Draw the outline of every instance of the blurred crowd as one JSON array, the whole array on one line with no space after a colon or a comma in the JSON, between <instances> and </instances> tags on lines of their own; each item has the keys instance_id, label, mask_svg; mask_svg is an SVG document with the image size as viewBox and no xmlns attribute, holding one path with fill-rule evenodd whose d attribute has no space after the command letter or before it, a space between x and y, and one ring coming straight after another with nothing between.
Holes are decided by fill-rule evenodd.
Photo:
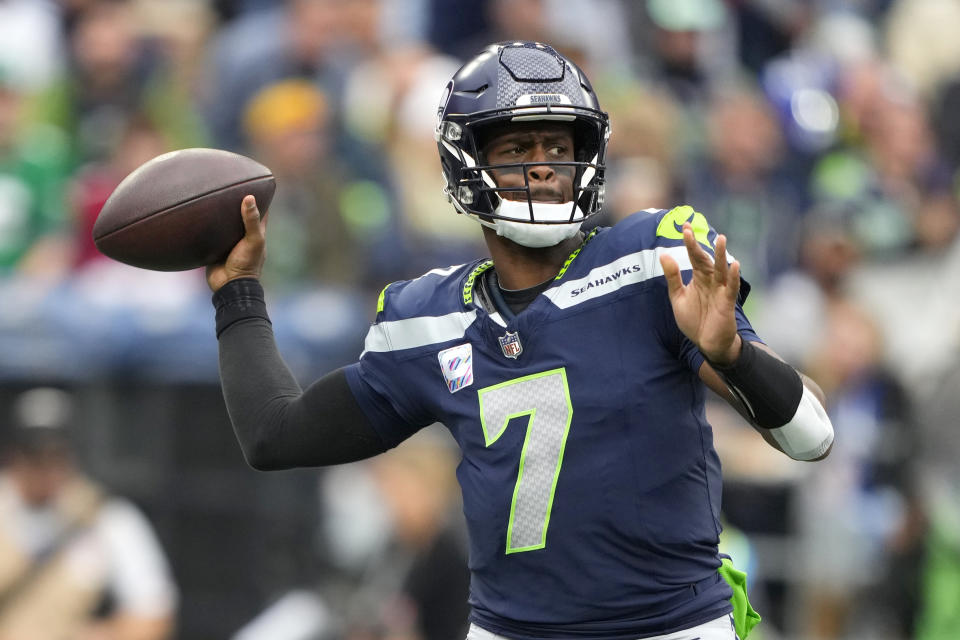
<instances>
[{"instance_id":1,"label":"blurred crowd","mask_svg":"<svg viewBox=\"0 0 960 640\"><path fill-rule=\"evenodd\" d=\"M825 390L838 439L830 458L816 466L793 463L774 453L720 406L710 408L727 481L728 545L751 559L764 638L956 638L960 617L960 435L954 424L960 400L960 299L949 287L960 274L960 38L960 1L943 0L0 0L0 290L53 291L68 285L114 295L117 301L183 295L205 296L201 273L136 275L98 255L90 236L93 221L114 187L139 164L172 148L211 146L246 153L273 169L279 187L271 207L265 280L271 296L323 287L355 293L368 301L388 282L484 255L480 232L444 199L433 130L440 92L461 61L489 42L518 38L548 41L584 67L613 123L602 224L612 224L637 210L691 204L724 234L752 289L746 310L762 337L790 362L811 375ZM446 531L439 551L416 532L393 541L410 552L394 556L392 586L423 607L441 601L417 561L449 566L455 533ZM435 474L421 459L357 471L373 483L396 469ZM356 637L450 638L412 627L392 633L368 630ZM383 500L404 503L399 480ZM416 620L396 609L389 619Z\"/></svg>"}]
</instances>

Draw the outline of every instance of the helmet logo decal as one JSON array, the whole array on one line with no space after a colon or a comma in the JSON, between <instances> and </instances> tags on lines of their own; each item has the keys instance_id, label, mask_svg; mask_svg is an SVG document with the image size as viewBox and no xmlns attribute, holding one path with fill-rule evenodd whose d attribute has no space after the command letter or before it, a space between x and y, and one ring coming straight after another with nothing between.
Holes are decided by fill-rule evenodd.
<instances>
[{"instance_id":1,"label":"helmet logo decal","mask_svg":"<svg viewBox=\"0 0 960 640\"><path fill-rule=\"evenodd\" d=\"M523 105L560 104L572 104L570 99L566 95L558 93L539 93L535 94L530 94L522 95L517 99L515 104L519 106Z\"/></svg>"}]
</instances>

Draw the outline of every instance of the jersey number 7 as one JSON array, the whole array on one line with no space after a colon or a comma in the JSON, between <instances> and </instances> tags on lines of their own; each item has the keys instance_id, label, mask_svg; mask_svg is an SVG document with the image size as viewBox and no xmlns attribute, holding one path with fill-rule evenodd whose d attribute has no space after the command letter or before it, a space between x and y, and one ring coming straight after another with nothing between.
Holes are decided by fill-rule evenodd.
<instances>
[{"instance_id":1,"label":"jersey number 7","mask_svg":"<svg viewBox=\"0 0 960 640\"><path fill-rule=\"evenodd\" d=\"M506 535L506 554L542 549L546 543L546 535L556 487L573 413L565 369L560 368L514 379L478 390L481 423L487 448L497 442L513 418L528 416L526 435L521 450L517 480L514 489Z\"/></svg>"}]
</instances>

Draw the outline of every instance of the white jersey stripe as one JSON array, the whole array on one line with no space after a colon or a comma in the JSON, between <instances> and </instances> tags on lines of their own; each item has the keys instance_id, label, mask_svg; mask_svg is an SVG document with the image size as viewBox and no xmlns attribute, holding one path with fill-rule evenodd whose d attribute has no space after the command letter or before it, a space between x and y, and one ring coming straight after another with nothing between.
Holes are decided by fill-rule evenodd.
<instances>
[{"instance_id":1,"label":"white jersey stripe","mask_svg":"<svg viewBox=\"0 0 960 640\"><path fill-rule=\"evenodd\" d=\"M693 268L684 245L674 247L660 247L645 250L624 256L610 263L593 269L584 277L565 282L559 286L544 293L557 307L564 309L617 291L625 286L639 283L664 274L658 258L662 254L669 255L675 259L683 271ZM728 254L728 262L732 262L732 256Z\"/></svg>"},{"instance_id":2,"label":"white jersey stripe","mask_svg":"<svg viewBox=\"0 0 960 640\"><path fill-rule=\"evenodd\" d=\"M424 277L431 275L436 275L444 277L448 276L464 266L464 263L459 265L455 265L444 268L436 268L431 270L415 279L418 280Z\"/></svg>"},{"instance_id":3,"label":"white jersey stripe","mask_svg":"<svg viewBox=\"0 0 960 640\"><path fill-rule=\"evenodd\" d=\"M464 337L466 330L476 319L477 310L466 312L456 312L442 316L428 316L383 322L373 325L368 332L361 357L368 352L386 352L421 347L457 339Z\"/></svg>"},{"instance_id":4,"label":"white jersey stripe","mask_svg":"<svg viewBox=\"0 0 960 640\"><path fill-rule=\"evenodd\" d=\"M490 319L500 326L505 328L507 326L507 322L504 320L499 312L493 312L489 314Z\"/></svg>"}]
</instances>

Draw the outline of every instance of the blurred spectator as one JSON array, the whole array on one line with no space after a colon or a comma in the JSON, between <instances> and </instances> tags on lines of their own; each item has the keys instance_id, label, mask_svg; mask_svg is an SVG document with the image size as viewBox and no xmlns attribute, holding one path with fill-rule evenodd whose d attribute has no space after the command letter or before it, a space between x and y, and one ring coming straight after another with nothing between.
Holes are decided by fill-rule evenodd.
<instances>
[{"instance_id":1,"label":"blurred spectator","mask_svg":"<svg viewBox=\"0 0 960 640\"><path fill-rule=\"evenodd\" d=\"M450 202L435 196L445 187L437 159L437 145L434 135L437 105L440 101L440 91L458 67L458 63L449 57L413 51L407 56L403 74L394 74L391 66L382 59L379 72L393 78L390 113L386 124L387 136L384 144L393 180L397 187L404 228L412 248L411 262L406 269L407 275L415 277L437 265L460 264L473 259L482 252L481 240L471 222L456 212Z\"/></svg>"},{"instance_id":2,"label":"blurred spectator","mask_svg":"<svg viewBox=\"0 0 960 640\"><path fill-rule=\"evenodd\" d=\"M604 74L621 74L629 71L632 65L630 53L631 49L624 4L618 0L486 0L482 2L466 2L459 0L445 3L458 8L461 15L454 17L447 14L448 9L435 11L434 15L440 22L434 25L432 43L436 43L441 50L461 59L467 59L492 42L521 39L548 42L587 71L595 83ZM447 32L454 31L459 27L462 31L458 38L450 38ZM460 23L461 16L472 16L471 23Z\"/></svg>"},{"instance_id":3,"label":"blurred spectator","mask_svg":"<svg viewBox=\"0 0 960 640\"><path fill-rule=\"evenodd\" d=\"M213 32L215 16L207 3L194 0L133 0L133 8L140 38L145 48L161 60L169 83L176 90L171 99L189 101L192 112L189 117L201 120L195 105L205 98L209 79L206 67L198 62L204 59L207 53L208 41ZM177 104L171 104L168 108L177 108ZM158 96L158 100L164 100L165 96Z\"/></svg>"},{"instance_id":4,"label":"blurred spectator","mask_svg":"<svg viewBox=\"0 0 960 640\"><path fill-rule=\"evenodd\" d=\"M929 98L933 96L945 79L960 72L960 40L954 37L960 28L960 4L952 0L897 0L886 17L885 31L888 56L893 66L910 79L922 96Z\"/></svg>"},{"instance_id":5,"label":"blurred spectator","mask_svg":"<svg viewBox=\"0 0 960 640\"><path fill-rule=\"evenodd\" d=\"M877 54L876 36L872 27L866 20L846 11L829 11L820 15L804 17L805 31L797 36L797 42L794 47L767 64L760 74L761 85L778 116L787 142L805 161L810 162L834 145L842 133L841 125L846 123L848 138L858 138L863 119L863 112L871 107L871 102L857 99L865 97L863 88L874 89L870 84L863 85L858 95L856 82L852 83L848 79L874 78L874 74L857 72L876 68ZM838 92L844 101L842 114L837 96Z\"/></svg>"},{"instance_id":6,"label":"blurred spectator","mask_svg":"<svg viewBox=\"0 0 960 640\"><path fill-rule=\"evenodd\" d=\"M754 73L760 74L769 61L787 52L807 29L814 10L812 4L801 0L747 0L734 3L731 8L736 17L739 57L743 65Z\"/></svg>"},{"instance_id":7,"label":"blurred spectator","mask_svg":"<svg viewBox=\"0 0 960 640\"><path fill-rule=\"evenodd\" d=\"M147 117L130 114L118 136L115 147L110 150L110 155L102 161L88 163L77 171L70 189L70 202L74 229L70 257L73 268L84 268L91 262L106 259L96 248L93 242L92 232L95 221L108 197L124 178L141 165L151 159L170 150L170 143Z\"/></svg>"},{"instance_id":8,"label":"blurred spectator","mask_svg":"<svg viewBox=\"0 0 960 640\"><path fill-rule=\"evenodd\" d=\"M837 97L841 130L842 143L851 146L863 144L867 128L871 126L877 106L882 102L898 95L909 96L913 92L903 78L894 72L886 62L876 57L868 57L843 66L837 72L835 91Z\"/></svg>"},{"instance_id":9,"label":"blurred spectator","mask_svg":"<svg viewBox=\"0 0 960 640\"><path fill-rule=\"evenodd\" d=\"M637 211L648 208L671 208L677 201L675 176L688 143L681 113L672 97L658 86L620 80L597 88L606 98L604 104L617 128L610 140L607 159L607 182L604 214L607 224L611 224Z\"/></svg>"},{"instance_id":10,"label":"blurred spectator","mask_svg":"<svg viewBox=\"0 0 960 640\"><path fill-rule=\"evenodd\" d=\"M351 4L336 0L284 0L269 10L252 12L242 15L219 32L212 44L210 81L213 85L207 99L206 114L217 146L237 150L244 146L242 117L243 109L258 91L275 82L290 78L299 78L314 81L330 95L339 95L347 69L363 57L373 35L368 27L357 27L377 9L379 0L363 0Z\"/></svg>"},{"instance_id":11,"label":"blurred spectator","mask_svg":"<svg viewBox=\"0 0 960 640\"><path fill-rule=\"evenodd\" d=\"M337 0L285 0L269 10L253 12L243 15L220 31L211 44L210 79L212 85L206 96L204 107L217 147L249 152L252 142L244 133L244 110L256 94L275 83L291 79L300 79L314 83L328 99L329 139L327 144L342 168L357 178L384 185L389 180L382 150L342 124L348 115L341 101L348 76L354 68L381 52L383 45L381 34L382 5L391 0L360 0L348 3ZM362 190L355 201L379 198L373 190ZM381 201L367 204L383 205Z\"/></svg>"},{"instance_id":12,"label":"blurred spectator","mask_svg":"<svg viewBox=\"0 0 960 640\"><path fill-rule=\"evenodd\" d=\"M796 228L803 205L802 186L789 171L781 132L769 105L760 93L742 86L719 93L710 101L707 116L708 147L704 158L687 166L684 201L704 212L715 228L729 236L729 248L741 263L746 278L757 288L761 288L773 277L793 264Z\"/></svg>"},{"instance_id":13,"label":"blurred spectator","mask_svg":"<svg viewBox=\"0 0 960 640\"><path fill-rule=\"evenodd\" d=\"M469 573L467 569L466 540L459 521L459 494L455 479L456 456L444 433L427 431L418 438L372 461L374 477L390 514L393 528L393 552L409 557L409 564L402 581L400 601L394 606L405 606L411 611L415 640L446 640L463 637L466 633L469 610Z\"/></svg>"},{"instance_id":14,"label":"blurred spectator","mask_svg":"<svg viewBox=\"0 0 960 640\"><path fill-rule=\"evenodd\" d=\"M880 328L885 346L884 359L914 397L920 399L956 361L960 345L960 304L954 295L944 295L944 285L960 277L960 213L955 192L940 188L921 192L913 214L911 234L913 241L909 252L883 262L866 262L854 272L850 285L851 295L873 314Z\"/></svg>"},{"instance_id":15,"label":"blurred spectator","mask_svg":"<svg viewBox=\"0 0 960 640\"><path fill-rule=\"evenodd\" d=\"M916 473L923 464L917 459L918 437L916 418L905 391L881 362L882 337L868 315L848 302L837 302L829 308L822 342L814 350L807 369L824 389L831 418L838 436L828 461L801 485L801 533L804 538L805 606L803 637L821 638L878 637L909 637L918 605L919 569L924 527Z\"/></svg>"},{"instance_id":16,"label":"blurred spectator","mask_svg":"<svg viewBox=\"0 0 960 640\"><path fill-rule=\"evenodd\" d=\"M829 153L819 162L813 171L811 191L816 200L846 203L855 207L854 227L860 243L868 256L883 259L905 252L917 241L918 228L915 222L926 192L943 190L950 179L948 168L939 155L923 105L904 87L892 84L890 79L876 78L875 74L887 75L883 68L863 66L858 71L869 74L858 81L862 89L854 89L848 96L856 106L849 110L857 113L862 141ZM847 95L841 103L846 111Z\"/></svg>"},{"instance_id":17,"label":"blurred spectator","mask_svg":"<svg viewBox=\"0 0 960 640\"><path fill-rule=\"evenodd\" d=\"M457 455L446 431L437 426L423 430L397 448L370 461L324 471L321 498L324 510L323 553L328 564L315 591L298 590L285 595L237 633L233 640L272 640L279 637L354 640L458 640L465 637L469 612L469 572L467 568L467 546L455 473Z\"/></svg>"},{"instance_id":18,"label":"blurred spectator","mask_svg":"<svg viewBox=\"0 0 960 640\"><path fill-rule=\"evenodd\" d=\"M140 35L132 0L90 0L77 15L75 24L70 34L70 70L38 96L32 106L31 116L39 121L55 125L65 132L70 142L74 162L78 166L89 161L102 161L110 155L132 114L143 114L163 133L175 148L198 146L206 137L189 95L171 79L165 60L148 50Z\"/></svg>"},{"instance_id":19,"label":"blurred spectator","mask_svg":"<svg viewBox=\"0 0 960 640\"><path fill-rule=\"evenodd\" d=\"M42 387L25 393L16 400L11 435L11 446L0 477L0 637L39 640L61 640L68 637L83 640L156 640L171 637L175 620L176 592L162 551L145 517L131 503L110 494L82 474L73 463L69 430L73 430L71 399L64 391Z\"/></svg>"},{"instance_id":20,"label":"blurred spectator","mask_svg":"<svg viewBox=\"0 0 960 640\"><path fill-rule=\"evenodd\" d=\"M22 92L13 86L0 67L0 273L18 272L32 276L62 273L60 249L66 220L63 185L67 177L67 149L62 135L52 127L25 124L26 99Z\"/></svg>"},{"instance_id":21,"label":"blurred spectator","mask_svg":"<svg viewBox=\"0 0 960 640\"><path fill-rule=\"evenodd\" d=\"M271 84L254 96L244 112L244 129L256 157L270 167L277 179L278 188L270 208L270 237L268 244L272 264L267 267L263 277L282 291L314 283L326 286L359 287L376 294L402 261L398 252L394 221L394 205L387 190L383 185L351 175L349 167L340 162L332 148L331 107L326 95L309 81L292 79Z\"/></svg>"},{"instance_id":22,"label":"blurred spectator","mask_svg":"<svg viewBox=\"0 0 960 640\"><path fill-rule=\"evenodd\" d=\"M676 99L686 106L695 107L704 103L713 91L735 78L739 72L734 33L729 27L730 14L723 0L688 0L682 3L671 0L646 0L631 4L633 12L631 40L635 48L635 59L638 70L645 78L662 82Z\"/></svg>"},{"instance_id":23,"label":"blurred spectator","mask_svg":"<svg viewBox=\"0 0 960 640\"><path fill-rule=\"evenodd\" d=\"M24 91L35 91L48 85L59 73L63 64L63 44L60 31L60 17L57 4L54 0L2 0L0 4L0 69L4 69L9 83Z\"/></svg>"},{"instance_id":24,"label":"blurred spectator","mask_svg":"<svg viewBox=\"0 0 960 640\"><path fill-rule=\"evenodd\" d=\"M552 42L547 0L485 0L478 5L482 11L482 20L478 21L450 50L457 58L464 59L470 58L489 43L517 39L524 39L547 42ZM560 51L563 44L555 43Z\"/></svg>"},{"instance_id":25,"label":"blurred spectator","mask_svg":"<svg viewBox=\"0 0 960 640\"><path fill-rule=\"evenodd\" d=\"M796 268L789 270L774 280L756 317L755 326L767 340L778 345L778 353L788 361L803 368L816 347L823 342L831 307L835 304L842 304L846 298L849 278L862 258L851 227L851 213L841 207L825 207L804 213L798 237L798 260Z\"/></svg>"},{"instance_id":26,"label":"blurred spectator","mask_svg":"<svg viewBox=\"0 0 960 640\"><path fill-rule=\"evenodd\" d=\"M69 187L69 213L71 226L68 243L62 244L58 263L62 268L60 276L68 280L84 301L94 304L103 318L114 312L136 310L161 326L166 325L168 330L190 319L181 315L190 300L201 294L197 286L203 283L202 269L175 273L149 271L125 265L107 258L96 248L92 235L93 226L105 202L123 179L145 162L171 150L170 141L148 117L132 112L126 120L115 146L104 161L88 163L77 170ZM149 359L152 353L149 348L140 348L139 352ZM159 320L165 316L176 320Z\"/></svg>"}]
</instances>

